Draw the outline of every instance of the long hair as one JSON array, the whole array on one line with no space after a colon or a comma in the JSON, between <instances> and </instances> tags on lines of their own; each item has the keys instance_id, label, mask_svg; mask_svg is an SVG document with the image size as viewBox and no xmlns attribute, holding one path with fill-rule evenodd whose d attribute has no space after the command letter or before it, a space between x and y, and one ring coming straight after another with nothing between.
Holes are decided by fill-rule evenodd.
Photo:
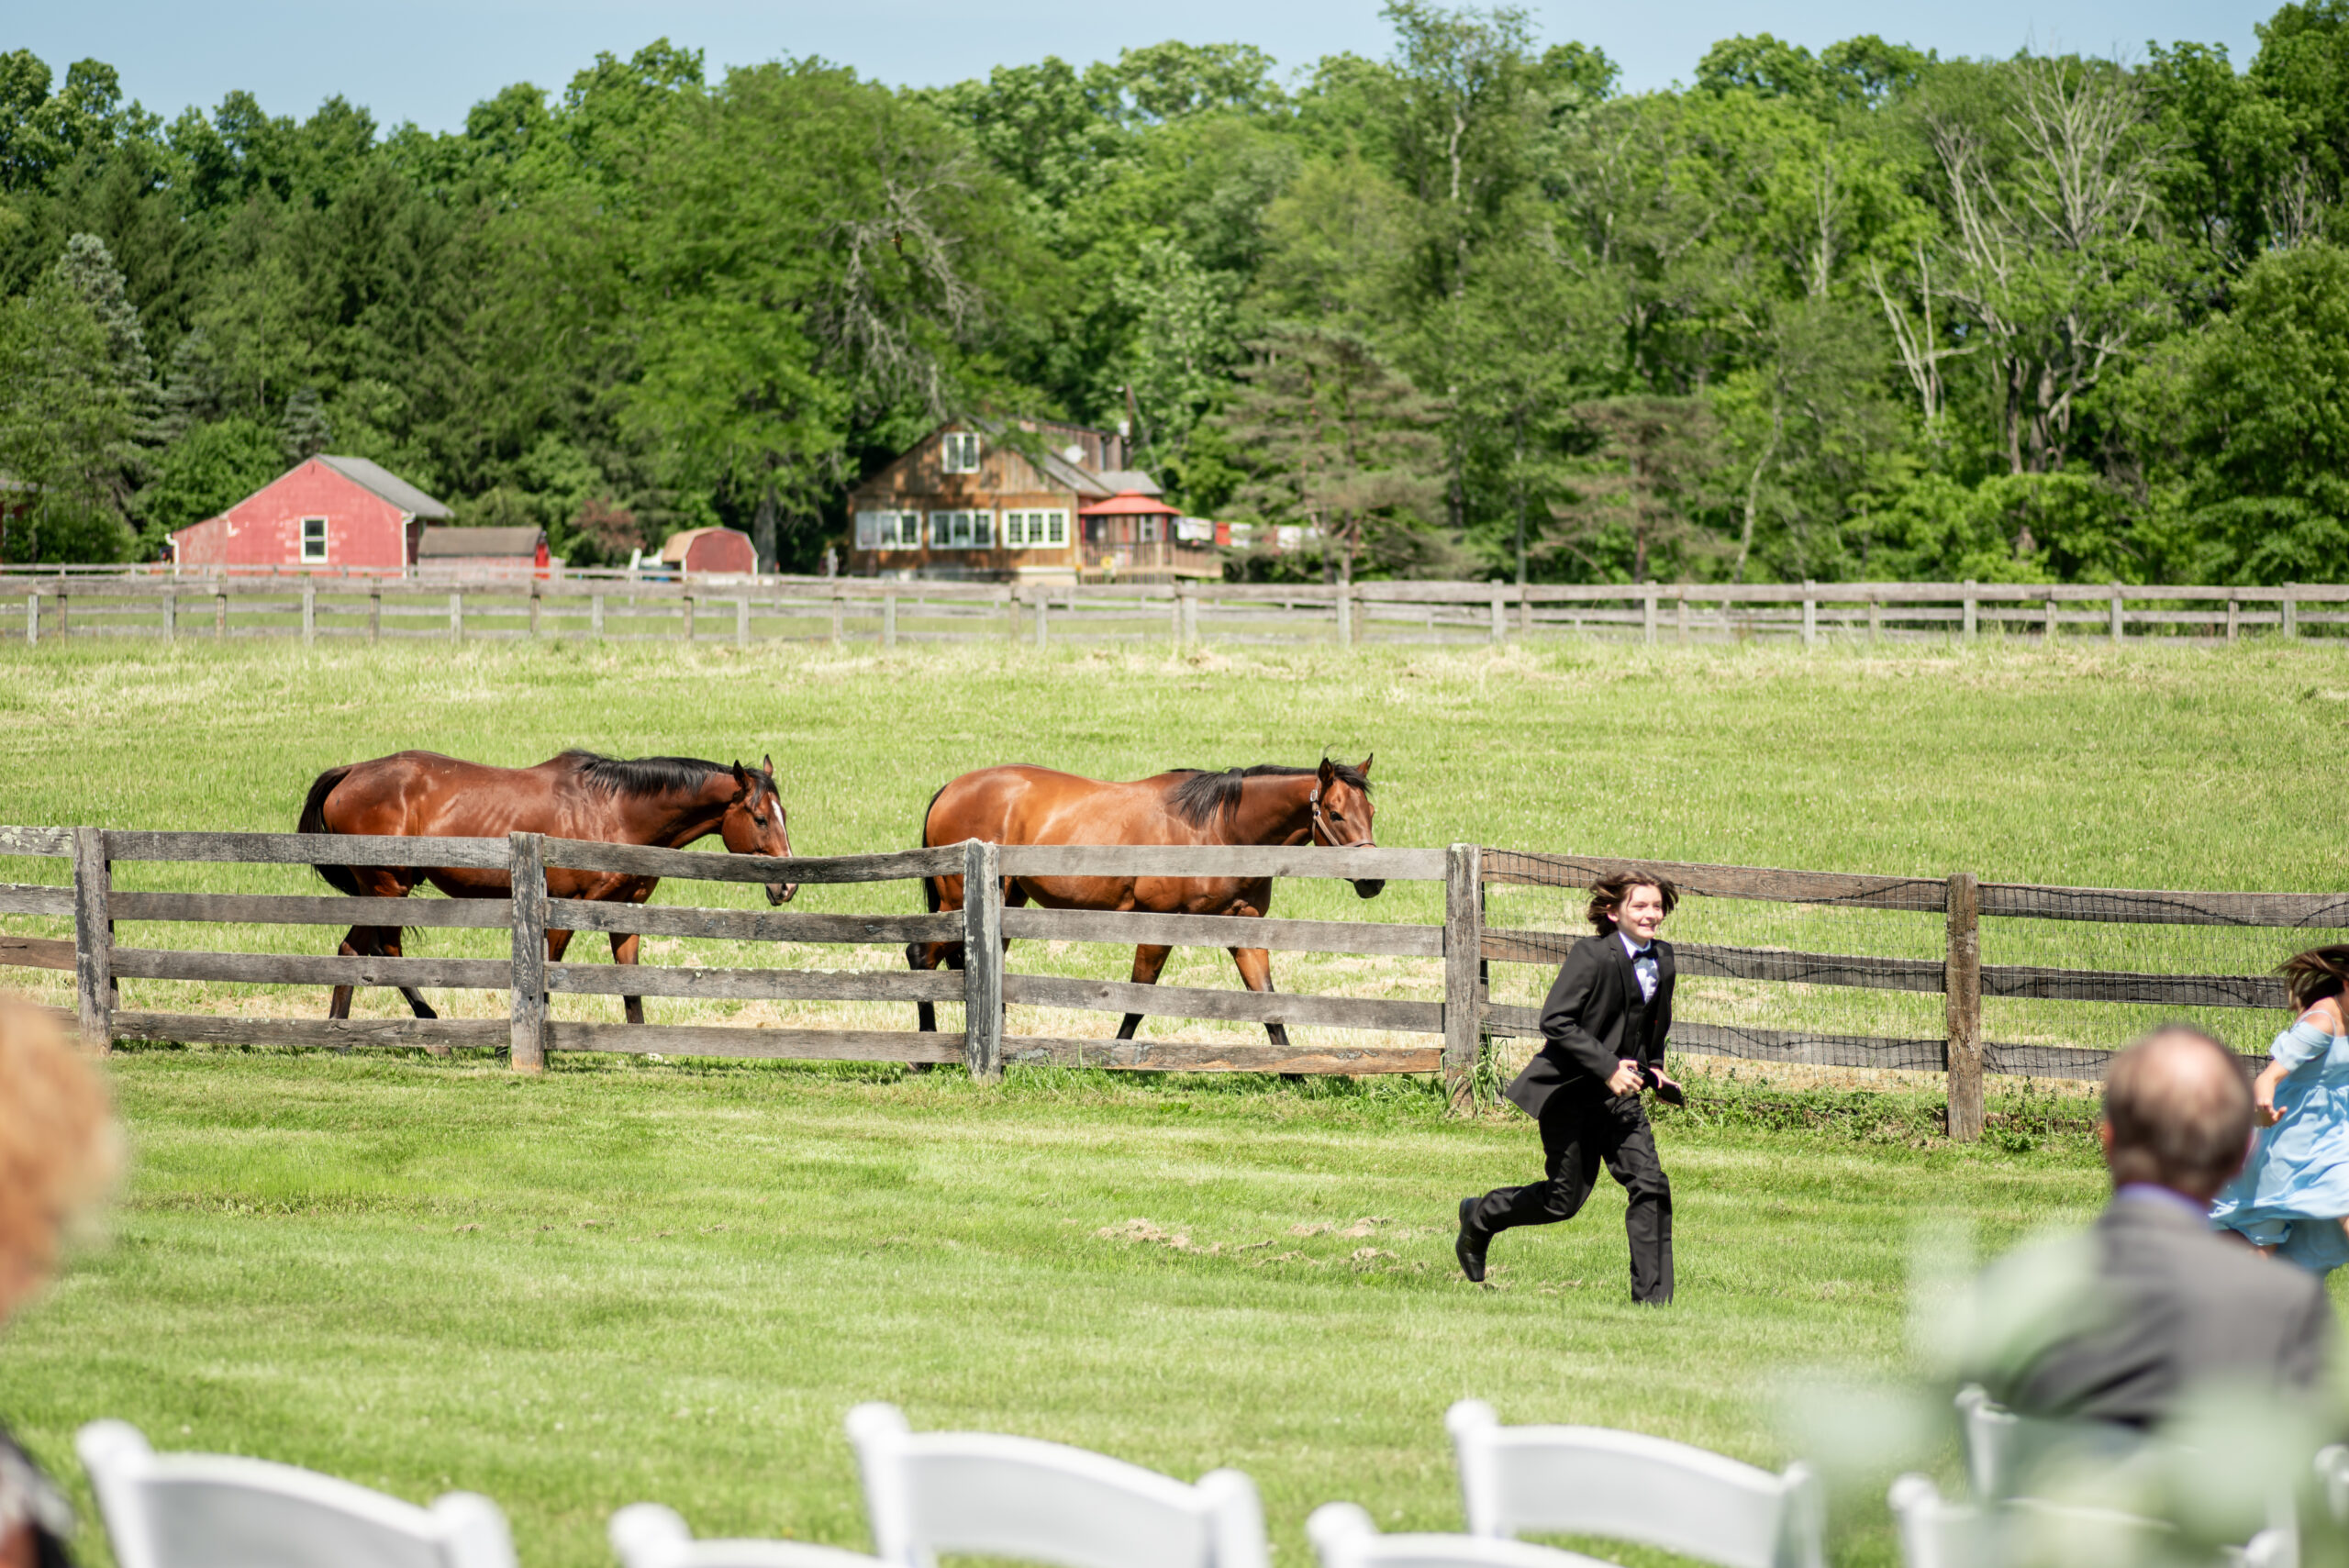
<instances>
[{"instance_id":1,"label":"long hair","mask_svg":"<svg viewBox=\"0 0 2349 1568\"><path fill-rule=\"evenodd\" d=\"M296 832L306 834L327 834L333 831L326 820L325 808L328 797L353 769L348 765L327 770L317 776L309 789L297 821ZM318 864L311 868L329 885L344 895L357 896L363 891L355 874L348 866Z\"/></svg>"},{"instance_id":2,"label":"long hair","mask_svg":"<svg viewBox=\"0 0 2349 1568\"><path fill-rule=\"evenodd\" d=\"M1615 912L1620 909L1631 888L1643 885L1656 888L1662 898L1664 914L1668 916L1676 906L1679 895L1674 884L1660 875L1619 873L1594 883L1586 914L1599 936L1613 935L1617 929Z\"/></svg>"},{"instance_id":3,"label":"long hair","mask_svg":"<svg viewBox=\"0 0 2349 1568\"><path fill-rule=\"evenodd\" d=\"M2277 971L2284 979L2294 1010L2304 1010L2321 999L2349 992L2349 944L2337 944L2297 953L2280 963Z\"/></svg>"}]
</instances>

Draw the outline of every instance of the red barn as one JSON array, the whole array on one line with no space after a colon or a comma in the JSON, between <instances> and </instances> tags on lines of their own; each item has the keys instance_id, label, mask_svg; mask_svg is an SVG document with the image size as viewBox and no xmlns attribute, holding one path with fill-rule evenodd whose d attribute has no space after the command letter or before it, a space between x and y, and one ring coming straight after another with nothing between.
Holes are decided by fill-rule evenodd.
<instances>
[{"instance_id":1,"label":"red barn","mask_svg":"<svg viewBox=\"0 0 2349 1568\"><path fill-rule=\"evenodd\" d=\"M447 521L452 515L447 506L367 459L321 454L306 462L224 512L172 535L173 558L184 569L272 568L401 571L412 563L426 519Z\"/></svg>"},{"instance_id":2,"label":"red barn","mask_svg":"<svg viewBox=\"0 0 2349 1568\"><path fill-rule=\"evenodd\" d=\"M756 556L751 539L746 532L720 528L704 528L673 533L663 544L659 560L692 573L716 573L750 574L756 572Z\"/></svg>"}]
</instances>

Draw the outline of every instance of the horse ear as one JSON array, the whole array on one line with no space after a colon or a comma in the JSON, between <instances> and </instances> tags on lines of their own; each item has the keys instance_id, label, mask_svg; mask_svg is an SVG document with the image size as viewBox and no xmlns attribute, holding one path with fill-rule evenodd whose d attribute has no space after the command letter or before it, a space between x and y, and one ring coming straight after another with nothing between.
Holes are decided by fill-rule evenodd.
<instances>
[{"instance_id":1,"label":"horse ear","mask_svg":"<svg viewBox=\"0 0 2349 1568\"><path fill-rule=\"evenodd\" d=\"M732 765L732 773L738 787L745 789L749 788L749 780L745 771L738 760Z\"/></svg>"},{"instance_id":2,"label":"horse ear","mask_svg":"<svg viewBox=\"0 0 2349 1568\"><path fill-rule=\"evenodd\" d=\"M1369 776L1375 756L1375 752L1366 756L1364 762L1356 771L1365 778Z\"/></svg>"},{"instance_id":3,"label":"horse ear","mask_svg":"<svg viewBox=\"0 0 2349 1568\"><path fill-rule=\"evenodd\" d=\"M771 782L774 774L774 767L771 753L767 753L763 760L763 771Z\"/></svg>"},{"instance_id":4,"label":"horse ear","mask_svg":"<svg viewBox=\"0 0 2349 1568\"><path fill-rule=\"evenodd\" d=\"M1331 784L1335 779L1335 766L1326 755L1320 762L1318 772L1320 784L1326 787Z\"/></svg>"}]
</instances>

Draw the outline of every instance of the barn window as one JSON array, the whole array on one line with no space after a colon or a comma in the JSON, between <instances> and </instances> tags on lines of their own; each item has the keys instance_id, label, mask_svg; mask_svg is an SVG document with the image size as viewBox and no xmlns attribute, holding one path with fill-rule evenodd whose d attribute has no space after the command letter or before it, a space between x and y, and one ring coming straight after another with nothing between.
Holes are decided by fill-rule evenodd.
<instances>
[{"instance_id":1,"label":"barn window","mask_svg":"<svg viewBox=\"0 0 2349 1568\"><path fill-rule=\"evenodd\" d=\"M1141 519L1141 539L1145 542L1157 540L1161 538L1163 519L1156 516L1149 516Z\"/></svg>"},{"instance_id":2,"label":"barn window","mask_svg":"<svg viewBox=\"0 0 2349 1568\"><path fill-rule=\"evenodd\" d=\"M302 518L301 561L325 562L328 559L328 518L320 517Z\"/></svg>"},{"instance_id":3,"label":"barn window","mask_svg":"<svg viewBox=\"0 0 2349 1568\"><path fill-rule=\"evenodd\" d=\"M979 471L980 438L975 432L947 432L943 438L944 471L949 473L974 473Z\"/></svg>"}]
</instances>

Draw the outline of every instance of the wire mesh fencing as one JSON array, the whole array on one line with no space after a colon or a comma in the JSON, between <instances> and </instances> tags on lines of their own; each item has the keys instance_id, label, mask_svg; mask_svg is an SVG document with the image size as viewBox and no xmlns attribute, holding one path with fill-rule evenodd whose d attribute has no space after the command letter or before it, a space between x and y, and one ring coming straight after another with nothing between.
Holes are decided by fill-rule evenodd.
<instances>
[{"instance_id":1,"label":"wire mesh fencing","mask_svg":"<svg viewBox=\"0 0 2349 1568\"><path fill-rule=\"evenodd\" d=\"M2046 1078L2099 1079L2111 1051L2163 1022L2188 1022L2247 1056L2264 1053L2288 1003L2275 967L2294 951L2349 940L2349 894L2179 892L2065 887L1640 862L1486 849L1483 857L1488 1034L1533 1046L1543 993L1568 950L1594 929L1585 914L1591 884L1620 870L1668 877L1683 895L1666 929L1677 968L1673 1049L1686 1053L1830 1067L1952 1072L1954 1084L1970 1048L1976 1073ZM1978 968L1964 954L1978 941Z\"/></svg>"}]
</instances>

